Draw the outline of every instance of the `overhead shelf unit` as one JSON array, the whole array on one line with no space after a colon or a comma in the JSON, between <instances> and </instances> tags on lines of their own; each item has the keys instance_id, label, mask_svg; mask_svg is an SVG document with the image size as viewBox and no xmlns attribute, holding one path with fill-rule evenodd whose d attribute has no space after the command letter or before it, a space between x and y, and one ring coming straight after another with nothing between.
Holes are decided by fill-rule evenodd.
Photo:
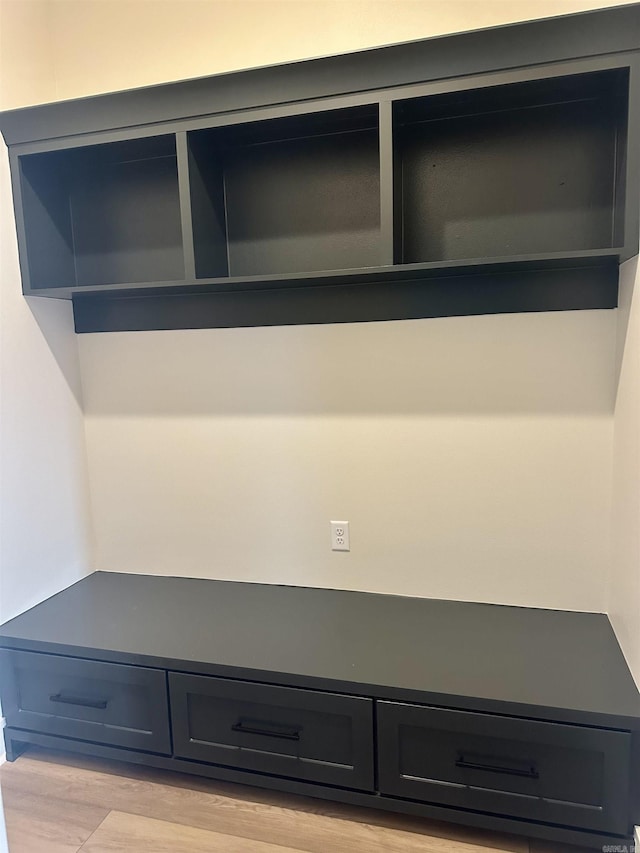
<instances>
[{"instance_id":1,"label":"overhead shelf unit","mask_svg":"<svg viewBox=\"0 0 640 853\"><path fill-rule=\"evenodd\" d=\"M617 305L618 264L638 252L638 51L640 47L640 8L631 6L188 82L0 114L0 128L9 142L24 293L73 299L77 331L359 321L502 312L611 308Z\"/></svg>"}]
</instances>

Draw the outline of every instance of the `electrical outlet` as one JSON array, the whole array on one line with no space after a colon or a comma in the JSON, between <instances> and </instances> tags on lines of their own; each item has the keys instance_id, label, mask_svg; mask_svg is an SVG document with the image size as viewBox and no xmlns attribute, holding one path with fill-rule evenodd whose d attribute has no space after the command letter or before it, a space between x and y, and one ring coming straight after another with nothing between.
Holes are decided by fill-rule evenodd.
<instances>
[{"instance_id":1,"label":"electrical outlet","mask_svg":"<svg viewBox=\"0 0 640 853\"><path fill-rule=\"evenodd\" d=\"M331 548L335 551L350 551L349 530L349 521L330 521L331 531Z\"/></svg>"}]
</instances>

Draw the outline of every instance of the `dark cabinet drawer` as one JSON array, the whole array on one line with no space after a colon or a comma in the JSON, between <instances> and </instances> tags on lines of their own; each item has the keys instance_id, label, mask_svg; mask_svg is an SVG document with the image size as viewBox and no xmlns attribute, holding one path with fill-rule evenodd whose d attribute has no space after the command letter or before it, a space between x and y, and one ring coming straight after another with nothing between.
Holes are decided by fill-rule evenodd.
<instances>
[{"instance_id":1,"label":"dark cabinet drawer","mask_svg":"<svg viewBox=\"0 0 640 853\"><path fill-rule=\"evenodd\" d=\"M373 701L367 699L208 677L170 673L169 678L174 748L176 756L287 777L362 790L373 790Z\"/></svg>"},{"instance_id":2,"label":"dark cabinet drawer","mask_svg":"<svg viewBox=\"0 0 640 853\"><path fill-rule=\"evenodd\" d=\"M630 766L630 734L626 732L400 704L380 701L378 705L379 783L381 793L415 800L588 829L624 834L631 828L627 825Z\"/></svg>"},{"instance_id":3,"label":"dark cabinet drawer","mask_svg":"<svg viewBox=\"0 0 640 853\"><path fill-rule=\"evenodd\" d=\"M135 749L167 754L171 753L166 678L165 672L160 670L28 652L1 650L2 674L6 686L3 695L3 706L8 725L13 727Z\"/></svg>"}]
</instances>

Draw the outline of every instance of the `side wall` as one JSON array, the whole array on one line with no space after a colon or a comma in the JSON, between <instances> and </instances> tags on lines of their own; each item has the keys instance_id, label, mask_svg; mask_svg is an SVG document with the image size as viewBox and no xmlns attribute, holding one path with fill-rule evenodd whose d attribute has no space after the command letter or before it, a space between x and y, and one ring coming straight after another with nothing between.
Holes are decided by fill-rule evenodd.
<instances>
[{"instance_id":1,"label":"side wall","mask_svg":"<svg viewBox=\"0 0 640 853\"><path fill-rule=\"evenodd\" d=\"M85 442L77 347L70 306L57 300L33 300L29 304L21 295L15 232L6 147L0 151L0 407L0 621L4 621L79 579L89 570L89 510ZM2 108L54 98L48 3L40 2L3 2L0 6L0 99Z\"/></svg>"},{"instance_id":2,"label":"side wall","mask_svg":"<svg viewBox=\"0 0 640 853\"><path fill-rule=\"evenodd\" d=\"M640 685L640 283L638 273L638 259L634 258L622 267L618 320L618 359L619 377L614 418L612 543L612 565L608 582L607 611L636 680Z\"/></svg>"}]
</instances>

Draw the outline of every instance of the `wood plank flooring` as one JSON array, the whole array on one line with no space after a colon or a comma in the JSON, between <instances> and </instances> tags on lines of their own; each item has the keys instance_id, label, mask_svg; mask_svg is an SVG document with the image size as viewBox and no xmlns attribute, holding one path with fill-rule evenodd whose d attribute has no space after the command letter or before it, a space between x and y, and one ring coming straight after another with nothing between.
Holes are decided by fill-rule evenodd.
<instances>
[{"instance_id":1,"label":"wood plank flooring","mask_svg":"<svg viewBox=\"0 0 640 853\"><path fill-rule=\"evenodd\" d=\"M257 789L110 761L94 759L33 748L15 762L0 766L0 782L4 804L10 853L156 853L492 853L582 853L581 848L564 847L511 836Z\"/></svg>"}]
</instances>

